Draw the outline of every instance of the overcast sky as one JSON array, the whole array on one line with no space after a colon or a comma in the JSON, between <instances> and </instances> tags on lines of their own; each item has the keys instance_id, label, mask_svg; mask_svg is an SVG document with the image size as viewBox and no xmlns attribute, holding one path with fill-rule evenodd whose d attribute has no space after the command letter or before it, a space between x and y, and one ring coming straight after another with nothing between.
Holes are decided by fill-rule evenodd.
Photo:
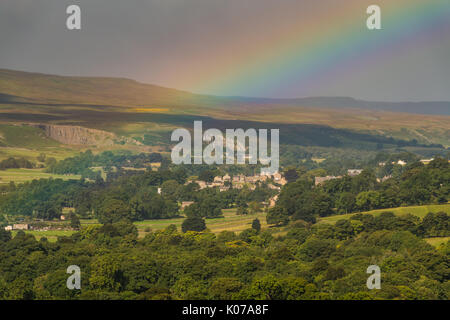
<instances>
[{"instance_id":1,"label":"overcast sky","mask_svg":"<svg viewBox=\"0 0 450 320\"><path fill-rule=\"evenodd\" d=\"M425 21L422 28L408 33L390 29L389 23L383 24L383 29L376 36L365 28L365 7L374 2L384 4L392 1L339 0L85 0L0 0L0 68L65 75L125 77L148 83L201 93L224 95L284 97L289 98L311 96L348 96L369 100L399 101L450 100L450 18L432 24ZM296 37L283 39L285 34L298 28L300 45L305 41L305 47L314 42L314 36L323 37L342 27L344 32L337 36L360 52L354 53L343 51L319 59L315 54L291 51L290 55L281 53L277 46L287 46ZM82 12L82 31L70 31L66 29L66 7L72 4L80 5ZM356 43L346 33L345 24L360 26L354 35L360 38L372 37L379 47L369 53L366 42ZM343 3L355 3L346 9L350 14L338 12ZM428 3L450 6L450 1L427 0ZM329 16L334 9L343 19L335 21ZM311 40L303 31L303 20L306 28L311 28ZM299 67L297 77L295 66L308 65L308 73ZM325 47L325 38L318 40L317 48ZM246 72L259 58L256 70ZM392 37L391 32L398 32L398 38ZM289 55L289 65L282 66ZM326 48L333 54L334 47ZM397 0L406 3L414 0Z\"/></svg>"}]
</instances>

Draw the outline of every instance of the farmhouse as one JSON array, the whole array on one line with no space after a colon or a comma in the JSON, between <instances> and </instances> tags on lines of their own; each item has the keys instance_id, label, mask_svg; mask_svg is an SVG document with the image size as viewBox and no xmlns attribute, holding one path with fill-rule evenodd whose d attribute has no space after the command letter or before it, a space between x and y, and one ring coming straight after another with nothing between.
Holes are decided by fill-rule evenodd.
<instances>
[{"instance_id":1,"label":"farmhouse","mask_svg":"<svg viewBox=\"0 0 450 320\"><path fill-rule=\"evenodd\" d=\"M434 160L434 158L430 158L432 159L421 159L420 162L426 165L430 163L430 162Z\"/></svg>"},{"instance_id":2,"label":"farmhouse","mask_svg":"<svg viewBox=\"0 0 450 320\"><path fill-rule=\"evenodd\" d=\"M14 224L13 226L13 230L28 230L29 228L29 224Z\"/></svg>"},{"instance_id":3,"label":"farmhouse","mask_svg":"<svg viewBox=\"0 0 450 320\"><path fill-rule=\"evenodd\" d=\"M194 201L183 201L181 205L181 210L183 210L187 207L194 203Z\"/></svg>"},{"instance_id":4,"label":"farmhouse","mask_svg":"<svg viewBox=\"0 0 450 320\"><path fill-rule=\"evenodd\" d=\"M321 184L325 182L325 181L329 181L330 180L342 178L342 176L327 176L325 177L317 177L313 178L315 179L315 184L316 186Z\"/></svg>"},{"instance_id":5,"label":"farmhouse","mask_svg":"<svg viewBox=\"0 0 450 320\"><path fill-rule=\"evenodd\" d=\"M351 176L356 176L360 174L362 174L360 173L364 170L360 169L348 169L347 172L348 175Z\"/></svg>"},{"instance_id":6,"label":"farmhouse","mask_svg":"<svg viewBox=\"0 0 450 320\"><path fill-rule=\"evenodd\" d=\"M389 176L385 176L380 179L381 178L377 178L377 182L383 182L393 177L391 176L393 175L387 175Z\"/></svg>"}]
</instances>

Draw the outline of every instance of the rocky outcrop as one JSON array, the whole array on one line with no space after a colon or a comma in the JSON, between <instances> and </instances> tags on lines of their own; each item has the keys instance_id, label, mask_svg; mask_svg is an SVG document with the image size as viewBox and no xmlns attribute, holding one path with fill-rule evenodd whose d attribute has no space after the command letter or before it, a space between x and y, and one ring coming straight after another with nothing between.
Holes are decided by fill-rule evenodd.
<instances>
[{"instance_id":1,"label":"rocky outcrop","mask_svg":"<svg viewBox=\"0 0 450 320\"><path fill-rule=\"evenodd\" d=\"M45 131L46 136L59 142L63 144L72 145L110 145L114 144L114 139L117 137L112 133L100 130L81 127L77 126L63 125L56 125L38 124L37 126Z\"/></svg>"}]
</instances>

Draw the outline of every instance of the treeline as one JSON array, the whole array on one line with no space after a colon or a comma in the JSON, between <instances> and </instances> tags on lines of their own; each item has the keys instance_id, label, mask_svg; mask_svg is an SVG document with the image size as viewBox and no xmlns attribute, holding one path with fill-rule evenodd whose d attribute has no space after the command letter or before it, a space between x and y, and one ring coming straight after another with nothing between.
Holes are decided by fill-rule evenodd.
<instances>
[{"instance_id":1,"label":"treeline","mask_svg":"<svg viewBox=\"0 0 450 320\"><path fill-rule=\"evenodd\" d=\"M404 171L399 175L380 183L372 170L365 170L360 174L354 177L346 176L342 178L327 181L321 185L315 186L313 177L305 175L298 178L295 182L289 183L283 188L275 207L269 210L267 221L272 224L284 224L291 220L301 219L307 221L314 222L317 217L322 217L337 213L347 213L402 206L445 203L449 200L450 188L450 166L447 160L442 158L437 158L426 165L416 161L405 167Z\"/></svg>"},{"instance_id":2,"label":"treeline","mask_svg":"<svg viewBox=\"0 0 450 320\"><path fill-rule=\"evenodd\" d=\"M20 231L13 239L8 231L0 230L0 299L160 299L270 299L274 300L351 299L436 299L449 300L450 278L449 268L450 242L435 248L422 239L420 233L424 235L440 234L449 227L446 213L428 214L422 222L411 216L397 217L389 212L376 217L360 215L332 224L313 224L302 221L289 224L283 236L276 236L269 230L247 229L238 235L228 231L216 235L205 231L180 233L174 225L162 230L149 233L139 240L136 227L128 221L87 227L69 237L60 237L56 243L50 243L44 238L37 242L33 236ZM82 271L81 290L69 290L66 285L67 277L66 269L70 265L78 265ZM366 286L368 266L376 264L381 269L381 290L369 290Z\"/></svg>"},{"instance_id":3,"label":"treeline","mask_svg":"<svg viewBox=\"0 0 450 320\"><path fill-rule=\"evenodd\" d=\"M15 158L11 157L4 160L0 161L0 170L15 168L15 169L20 168L26 168L30 169L36 167L33 163L28 160L24 158Z\"/></svg>"},{"instance_id":4,"label":"treeline","mask_svg":"<svg viewBox=\"0 0 450 320\"><path fill-rule=\"evenodd\" d=\"M200 190L198 184L194 183L185 184L188 176L182 167L171 170L149 171L133 171L119 170L108 174L106 181L99 179L90 182L83 179L78 181L71 180L65 181L58 179L42 179L18 185L12 184L1 186L0 191L0 213L4 214L25 216L46 219L58 218L61 214L64 207L73 207L77 216L85 218L94 217L103 223L119 221L123 219L134 221L149 219L161 219L179 216L179 203L186 201L194 201L194 206L185 212L191 216L207 217L208 218L221 216L221 209L230 208L239 204L243 205L252 202L264 202L275 193L265 184L258 185L254 191L245 187L241 190L233 189L221 192L216 188L209 188Z\"/></svg>"},{"instance_id":5,"label":"treeline","mask_svg":"<svg viewBox=\"0 0 450 320\"><path fill-rule=\"evenodd\" d=\"M148 218L167 218L177 214L177 204L173 201L166 200L157 193L157 189L164 181L177 178L173 172L168 171L128 174L121 170L122 175L111 181L105 182L101 178L92 183L83 179L78 181L73 180L65 181L61 179L42 179L18 185L13 184L2 186L0 198L0 212L5 214L26 216L47 219L59 218L63 207L75 207L75 213L81 217L96 217L103 222L120 220L124 218L131 220L138 220Z\"/></svg>"},{"instance_id":6,"label":"treeline","mask_svg":"<svg viewBox=\"0 0 450 320\"><path fill-rule=\"evenodd\" d=\"M148 166L151 163L164 161L160 153L152 153L148 154L144 153L134 155L128 152L122 153L114 153L110 151L105 151L95 156L89 149L87 151L74 157L67 158L58 162L52 163L47 169L48 172L59 174L82 174L87 172L89 168L97 166L104 167L129 167L140 168Z\"/></svg>"},{"instance_id":7,"label":"treeline","mask_svg":"<svg viewBox=\"0 0 450 320\"><path fill-rule=\"evenodd\" d=\"M374 170L377 177L381 178L385 176L401 174L404 170L403 166L396 163L400 160L404 161L409 164L416 162L424 158L428 159L439 156L444 158L450 161L450 152L443 149L420 149L414 150L415 154L402 148L387 151L383 150L366 150L354 148L349 149L312 147L303 147L291 145L280 145L280 165L285 168L294 167L300 170L307 171L323 169L324 175L334 175L336 176L345 174L347 169L364 168ZM382 162L386 164L382 166L378 165Z\"/></svg>"}]
</instances>

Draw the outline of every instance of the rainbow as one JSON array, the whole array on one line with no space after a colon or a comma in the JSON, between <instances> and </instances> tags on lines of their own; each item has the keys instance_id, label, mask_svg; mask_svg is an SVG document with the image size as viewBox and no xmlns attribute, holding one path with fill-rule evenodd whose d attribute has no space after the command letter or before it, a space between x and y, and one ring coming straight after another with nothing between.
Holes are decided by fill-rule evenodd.
<instances>
[{"instance_id":1,"label":"rainbow","mask_svg":"<svg viewBox=\"0 0 450 320\"><path fill-rule=\"evenodd\" d=\"M356 68L363 72L365 65L379 59L388 58L393 50L411 50L419 42L430 37L442 37L442 26L450 24L450 0L406 0L386 1L380 0L369 3L359 0L349 0L347 1L337 1L336 7L326 9L321 16L315 15L306 21L300 21L288 32L284 31L277 34L276 30L272 32L273 36L255 46L252 40L235 48L233 58L217 57L222 62L221 66L202 74L192 76L193 92L210 93L227 95L237 92L243 92L262 97L285 96L283 92L292 92L293 88L307 88L313 83L320 83L326 85L328 81L338 81L343 69ZM369 31L366 27L366 19L365 10L369 4L379 4L382 11L382 30Z\"/></svg>"}]
</instances>

